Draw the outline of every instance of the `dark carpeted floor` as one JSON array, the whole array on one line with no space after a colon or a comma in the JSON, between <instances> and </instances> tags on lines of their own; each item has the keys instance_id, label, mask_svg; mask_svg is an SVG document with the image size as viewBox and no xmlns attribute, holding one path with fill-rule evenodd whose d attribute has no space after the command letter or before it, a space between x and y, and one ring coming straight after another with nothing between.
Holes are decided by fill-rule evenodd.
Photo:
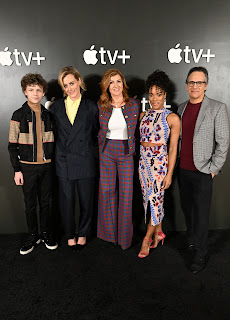
<instances>
[{"instance_id":1,"label":"dark carpeted floor","mask_svg":"<svg viewBox=\"0 0 230 320\"><path fill-rule=\"evenodd\" d=\"M168 233L164 246L159 245L157 249L152 249L149 257L141 260L137 256L140 246L140 241L136 242L130 249L124 251L119 247L93 237L83 251L78 254L71 252L63 239L57 250L52 251L45 248L44 244L38 245L33 252L25 256L19 254L20 245L25 235L0 235L0 254L1 260L0 273L1 277L0 306L0 320L28 320L46 319L51 320L69 320L73 319L80 320L128 320L157 319L162 320L181 319L185 320L190 319L219 319L224 320L230 318L230 230L226 231L211 231L209 236L210 248L210 257L207 268L197 275L192 274L187 268L189 257L184 247L184 233Z\"/></svg>"}]
</instances>

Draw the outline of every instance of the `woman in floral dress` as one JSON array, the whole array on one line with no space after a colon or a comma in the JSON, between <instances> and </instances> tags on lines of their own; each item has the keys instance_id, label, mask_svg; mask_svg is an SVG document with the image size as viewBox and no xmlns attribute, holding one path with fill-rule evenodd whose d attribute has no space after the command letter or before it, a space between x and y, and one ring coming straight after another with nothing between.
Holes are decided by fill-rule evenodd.
<instances>
[{"instance_id":1,"label":"woman in floral dress","mask_svg":"<svg viewBox=\"0 0 230 320\"><path fill-rule=\"evenodd\" d=\"M178 116L164 107L164 104L170 83L168 76L163 71L157 70L148 77L146 84L149 96L150 109L140 114L140 150L139 175L143 197L143 203L145 211L145 221L146 221L148 202L150 209L150 218L148 222L147 232L143 240L141 249L138 255L139 258L148 257L150 248L156 248L160 241L164 242L165 235L162 230L162 222L164 215L164 210L163 206L164 198L164 190L168 188L171 184L173 171L176 162L177 150L180 128L180 120ZM169 148L167 148L167 143L170 136Z\"/></svg>"}]
</instances>

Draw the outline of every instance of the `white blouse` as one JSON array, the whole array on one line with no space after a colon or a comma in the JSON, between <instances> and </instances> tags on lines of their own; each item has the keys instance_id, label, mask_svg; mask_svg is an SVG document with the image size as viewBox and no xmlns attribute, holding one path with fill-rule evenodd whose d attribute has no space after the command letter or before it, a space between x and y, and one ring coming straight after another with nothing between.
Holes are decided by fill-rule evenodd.
<instances>
[{"instance_id":1,"label":"white blouse","mask_svg":"<svg viewBox=\"0 0 230 320\"><path fill-rule=\"evenodd\" d=\"M108 130L106 136L107 139L122 140L127 140L128 138L128 136L127 125L121 108L113 108L112 113L110 119L108 123Z\"/></svg>"}]
</instances>

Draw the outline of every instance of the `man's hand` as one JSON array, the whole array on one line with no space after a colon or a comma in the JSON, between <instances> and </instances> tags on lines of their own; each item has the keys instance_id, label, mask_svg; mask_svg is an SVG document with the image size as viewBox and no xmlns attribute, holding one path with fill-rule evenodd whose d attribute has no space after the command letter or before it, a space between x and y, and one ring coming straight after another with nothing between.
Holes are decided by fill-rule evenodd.
<instances>
[{"instance_id":1,"label":"man's hand","mask_svg":"<svg viewBox=\"0 0 230 320\"><path fill-rule=\"evenodd\" d=\"M214 177L216 175L212 172L211 173L213 179Z\"/></svg>"},{"instance_id":2,"label":"man's hand","mask_svg":"<svg viewBox=\"0 0 230 320\"><path fill-rule=\"evenodd\" d=\"M24 181L23 179L23 175L21 171L19 172L15 172L14 180L17 186L18 185L23 185Z\"/></svg>"}]
</instances>

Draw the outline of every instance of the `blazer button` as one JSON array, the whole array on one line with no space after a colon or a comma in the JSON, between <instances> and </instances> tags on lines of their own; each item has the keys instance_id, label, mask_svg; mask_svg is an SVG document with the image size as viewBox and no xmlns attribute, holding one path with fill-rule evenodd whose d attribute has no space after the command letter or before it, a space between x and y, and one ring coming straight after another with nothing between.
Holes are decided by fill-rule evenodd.
<instances>
[{"instance_id":1,"label":"blazer button","mask_svg":"<svg viewBox=\"0 0 230 320\"><path fill-rule=\"evenodd\" d=\"M131 147L128 149L132 149L132 147Z\"/></svg>"},{"instance_id":2,"label":"blazer button","mask_svg":"<svg viewBox=\"0 0 230 320\"><path fill-rule=\"evenodd\" d=\"M129 136L128 139L131 139L131 136Z\"/></svg>"},{"instance_id":3,"label":"blazer button","mask_svg":"<svg viewBox=\"0 0 230 320\"><path fill-rule=\"evenodd\" d=\"M124 106L122 106L122 109L124 109Z\"/></svg>"},{"instance_id":4,"label":"blazer button","mask_svg":"<svg viewBox=\"0 0 230 320\"><path fill-rule=\"evenodd\" d=\"M128 128L131 128L130 124L129 126L128 124Z\"/></svg>"},{"instance_id":5,"label":"blazer button","mask_svg":"<svg viewBox=\"0 0 230 320\"><path fill-rule=\"evenodd\" d=\"M128 117L126 114L125 118L129 118Z\"/></svg>"}]
</instances>

